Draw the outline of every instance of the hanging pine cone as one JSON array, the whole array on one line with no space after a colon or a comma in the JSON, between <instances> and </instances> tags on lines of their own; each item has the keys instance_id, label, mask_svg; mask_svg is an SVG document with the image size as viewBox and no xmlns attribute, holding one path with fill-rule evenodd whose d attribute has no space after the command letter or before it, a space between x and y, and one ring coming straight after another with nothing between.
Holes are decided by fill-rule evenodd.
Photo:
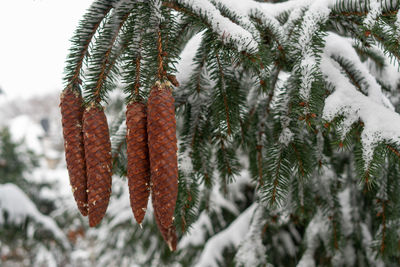
<instances>
[{"instance_id":1,"label":"hanging pine cone","mask_svg":"<svg viewBox=\"0 0 400 267\"><path fill-rule=\"evenodd\" d=\"M172 224L167 228L161 225L159 218L160 217L155 210L154 213L155 220L159 230L163 238L168 245L168 246L171 251L175 251L177 246L177 238L175 226L176 225ZM152 200L154 204L154 194L152 194Z\"/></svg>"},{"instance_id":2,"label":"hanging pine cone","mask_svg":"<svg viewBox=\"0 0 400 267\"><path fill-rule=\"evenodd\" d=\"M176 132L176 126L174 100L169 82L162 83L157 82L151 91L148 101L148 123L147 125L151 174L151 188L153 196L153 206L155 211L155 215L158 219L163 228L168 229L172 224L178 189L177 145Z\"/></svg>"},{"instance_id":3,"label":"hanging pine cone","mask_svg":"<svg viewBox=\"0 0 400 267\"><path fill-rule=\"evenodd\" d=\"M87 197L87 185L86 170L84 150L82 130L82 118L83 112L82 99L80 94L69 89L63 91L60 98L60 104L62 119L65 153L70 182L75 200L79 210L84 217L88 214Z\"/></svg>"},{"instance_id":4,"label":"hanging pine cone","mask_svg":"<svg viewBox=\"0 0 400 267\"><path fill-rule=\"evenodd\" d=\"M87 176L88 200L89 226L92 227L96 226L104 216L108 205L111 192L112 159L111 154L111 145L109 135L109 131L106 117L104 113L103 108L97 105L92 105L85 109L83 116L83 128L86 164Z\"/></svg>"},{"instance_id":5,"label":"hanging pine cone","mask_svg":"<svg viewBox=\"0 0 400 267\"><path fill-rule=\"evenodd\" d=\"M127 169L127 174L130 197L130 202L136 221L140 224L144 218L147 206L149 194L150 194L150 168L147 135L147 117L145 104L138 102L128 104L126 114L127 136L127 158L128 162Z\"/></svg>"}]
</instances>

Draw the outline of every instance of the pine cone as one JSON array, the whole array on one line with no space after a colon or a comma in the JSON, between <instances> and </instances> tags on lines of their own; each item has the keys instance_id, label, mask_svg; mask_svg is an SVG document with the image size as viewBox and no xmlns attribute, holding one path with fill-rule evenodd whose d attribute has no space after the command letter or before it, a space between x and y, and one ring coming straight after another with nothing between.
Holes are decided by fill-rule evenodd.
<instances>
[{"instance_id":1,"label":"pine cone","mask_svg":"<svg viewBox=\"0 0 400 267\"><path fill-rule=\"evenodd\" d=\"M140 224L144 217L146 212L149 194L150 194L150 168L148 147L147 140L147 117L145 104L138 102L133 102L128 105L126 114L127 136L127 161L128 159L127 174L130 197L130 202L136 221Z\"/></svg>"},{"instance_id":2,"label":"pine cone","mask_svg":"<svg viewBox=\"0 0 400 267\"><path fill-rule=\"evenodd\" d=\"M85 151L87 177L88 199L89 227L95 227L103 218L107 209L111 192L112 161L111 152L111 145L109 135L109 131L106 117L102 108L102 107L93 105L85 109L83 116L83 128Z\"/></svg>"},{"instance_id":3,"label":"pine cone","mask_svg":"<svg viewBox=\"0 0 400 267\"><path fill-rule=\"evenodd\" d=\"M83 112L82 99L80 94L69 89L67 89L61 94L60 101L64 141L65 152L68 172L73 193L76 202L79 210L84 217L88 214L87 197L87 183L85 159L82 130L82 116Z\"/></svg>"},{"instance_id":4,"label":"pine cone","mask_svg":"<svg viewBox=\"0 0 400 267\"><path fill-rule=\"evenodd\" d=\"M175 116L174 99L172 96L170 82L162 83L157 82L151 91L148 101L148 122L147 127L148 133L149 153L151 173L151 188L153 196L153 206L155 211L155 215L158 219L163 228L168 229L172 223L178 190L178 177L177 154L176 123Z\"/></svg>"},{"instance_id":5,"label":"pine cone","mask_svg":"<svg viewBox=\"0 0 400 267\"><path fill-rule=\"evenodd\" d=\"M156 222L156 223L163 238L168 245L168 246L171 251L175 251L177 247L177 238L175 226L176 225L172 224L167 228L162 226L160 222L159 217L155 209L154 214L154 215ZM154 204L154 194L152 194L152 200Z\"/></svg>"}]
</instances>

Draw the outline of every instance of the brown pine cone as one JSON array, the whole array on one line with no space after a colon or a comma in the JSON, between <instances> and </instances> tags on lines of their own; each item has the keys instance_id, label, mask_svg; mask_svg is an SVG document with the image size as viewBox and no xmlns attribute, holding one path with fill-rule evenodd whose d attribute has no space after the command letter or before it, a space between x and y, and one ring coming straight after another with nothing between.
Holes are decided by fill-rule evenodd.
<instances>
[{"instance_id":1,"label":"brown pine cone","mask_svg":"<svg viewBox=\"0 0 400 267\"><path fill-rule=\"evenodd\" d=\"M107 120L102 107L97 105L92 105L85 109L83 116L83 128L85 152L87 176L88 200L89 226L92 227L96 226L103 218L107 209L111 192L112 161L111 152L111 146L108 127Z\"/></svg>"},{"instance_id":2,"label":"brown pine cone","mask_svg":"<svg viewBox=\"0 0 400 267\"><path fill-rule=\"evenodd\" d=\"M170 83L168 82L163 83L157 82L151 91L148 101L148 119L147 124L151 178L151 188L153 196L153 206L155 211L155 215L159 220L163 228L168 229L172 223L178 190L178 176L177 153L176 125L175 114L174 99L172 95Z\"/></svg>"},{"instance_id":3,"label":"brown pine cone","mask_svg":"<svg viewBox=\"0 0 400 267\"><path fill-rule=\"evenodd\" d=\"M175 226L176 225L172 224L167 228L162 226L160 222L159 217L156 212L157 211L154 211L154 215L156 223L161 234L163 238L168 245L168 246L171 251L175 251L177 247L177 238ZM154 194L152 194L152 200L154 204Z\"/></svg>"},{"instance_id":4,"label":"brown pine cone","mask_svg":"<svg viewBox=\"0 0 400 267\"><path fill-rule=\"evenodd\" d=\"M87 197L87 183L85 159L82 130L82 121L83 107L82 98L80 94L69 89L65 89L61 95L60 100L60 104L62 119L65 153L70 182L75 200L79 210L84 217L88 214Z\"/></svg>"},{"instance_id":5,"label":"brown pine cone","mask_svg":"<svg viewBox=\"0 0 400 267\"><path fill-rule=\"evenodd\" d=\"M132 102L127 107L126 116L127 134L126 138L127 142L127 158L128 162L127 169L127 174L130 197L130 202L136 221L140 224L144 217L146 212L149 194L150 194L150 168L148 147L147 140L147 117L145 104L138 102Z\"/></svg>"}]
</instances>

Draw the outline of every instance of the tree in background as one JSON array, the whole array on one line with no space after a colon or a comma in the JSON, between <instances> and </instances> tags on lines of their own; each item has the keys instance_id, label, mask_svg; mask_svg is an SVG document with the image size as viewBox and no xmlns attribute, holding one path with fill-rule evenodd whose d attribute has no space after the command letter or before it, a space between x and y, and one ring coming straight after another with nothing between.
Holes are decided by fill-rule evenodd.
<instances>
[{"instance_id":1,"label":"tree in background","mask_svg":"<svg viewBox=\"0 0 400 267\"><path fill-rule=\"evenodd\" d=\"M113 105L110 131L114 173L123 177L113 179L113 192L106 216L100 226L89 231L91 259L101 265L114 266L257 266L389 266L400 264L400 197L400 151L399 81L400 39L400 0L321 0L311 1L199 0L139 1L129 0L95 0L77 28L67 62L65 80L66 89L83 96L84 105L107 104L110 92L117 88L122 89L125 103L141 100L145 102L155 81L172 82L178 125L179 190L174 223L179 235L178 251L171 253L160 237L150 211L146 215L141 228L134 222L130 207L126 182L125 105Z\"/></svg>"},{"instance_id":2,"label":"tree in background","mask_svg":"<svg viewBox=\"0 0 400 267\"><path fill-rule=\"evenodd\" d=\"M43 196L41 191L46 188L50 189L54 185L44 182L29 180L26 177L28 172L39 167L38 158L31 150L27 149L23 142L19 143L12 140L12 136L7 128L3 128L0 132L0 248L0 262L6 266L12 266L12 264L19 264L25 266L33 264L39 266L55 266L57 262L63 262L65 258L62 252L69 248L70 246L64 234L57 224L49 215L55 208L53 201Z\"/></svg>"}]
</instances>

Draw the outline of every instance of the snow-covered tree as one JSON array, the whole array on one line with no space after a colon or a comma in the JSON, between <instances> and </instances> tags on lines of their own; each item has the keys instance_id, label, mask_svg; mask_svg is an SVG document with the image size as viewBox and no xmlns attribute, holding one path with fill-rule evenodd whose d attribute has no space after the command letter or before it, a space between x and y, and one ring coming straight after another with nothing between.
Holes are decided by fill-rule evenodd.
<instances>
[{"instance_id":1,"label":"snow-covered tree","mask_svg":"<svg viewBox=\"0 0 400 267\"><path fill-rule=\"evenodd\" d=\"M27 148L24 142L18 142L14 141L8 128L3 128L0 132L0 261L1 265L10 266L28 266L32 264L39 266L56 266L57 262L62 262L66 258L63 252L69 249L70 245L66 236L53 218L49 214L56 209L53 201L43 195L43 191L52 189L53 185L45 181L37 181L27 178L32 171L39 167L38 155Z\"/></svg>"},{"instance_id":2,"label":"snow-covered tree","mask_svg":"<svg viewBox=\"0 0 400 267\"><path fill-rule=\"evenodd\" d=\"M110 125L114 175L112 195L106 216L99 227L88 231L90 258L102 266L294 266L390 266L400 264L400 128L399 103L400 75L398 71L400 60L400 0L313 0L267 1L245 0L95 0L76 30L65 70L65 88L83 96L84 105L113 103ZM133 101L146 101L150 90L157 81L172 82L176 111L179 154L179 190L174 222L179 238L177 252L170 252L158 233L150 204L142 227L135 223L130 207L126 180L125 105ZM109 99L110 91L123 89L118 105Z\"/></svg>"}]
</instances>

